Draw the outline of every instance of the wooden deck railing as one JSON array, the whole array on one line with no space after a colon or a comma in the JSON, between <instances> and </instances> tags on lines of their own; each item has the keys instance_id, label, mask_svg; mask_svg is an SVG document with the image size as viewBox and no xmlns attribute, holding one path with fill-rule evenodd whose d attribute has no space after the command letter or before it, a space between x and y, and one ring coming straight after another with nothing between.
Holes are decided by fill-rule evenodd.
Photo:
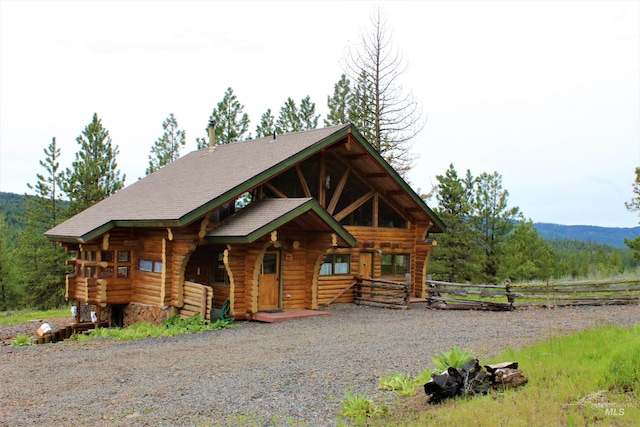
<instances>
[{"instance_id":1,"label":"wooden deck railing","mask_svg":"<svg viewBox=\"0 0 640 427\"><path fill-rule=\"evenodd\" d=\"M452 309L468 309L511 310L521 307L548 307L590 305L611 305L636 304L640 302L640 278L635 278L565 282L526 283L512 284L506 281L504 285L482 284L465 284L440 281L435 281L428 278L427 283L427 308Z\"/></svg>"}]
</instances>

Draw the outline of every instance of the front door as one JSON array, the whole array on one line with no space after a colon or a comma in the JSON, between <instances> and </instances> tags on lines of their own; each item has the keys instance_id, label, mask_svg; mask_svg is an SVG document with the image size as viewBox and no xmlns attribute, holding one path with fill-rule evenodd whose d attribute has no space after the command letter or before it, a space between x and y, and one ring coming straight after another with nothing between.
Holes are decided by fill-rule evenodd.
<instances>
[{"instance_id":1,"label":"front door","mask_svg":"<svg viewBox=\"0 0 640 427\"><path fill-rule=\"evenodd\" d=\"M281 297L280 251L269 251L264 254L259 280L258 289L258 311L277 310L281 308L280 303Z\"/></svg>"},{"instance_id":2,"label":"front door","mask_svg":"<svg viewBox=\"0 0 640 427\"><path fill-rule=\"evenodd\" d=\"M366 278L373 278L373 252L361 252L359 258L359 275Z\"/></svg>"}]
</instances>

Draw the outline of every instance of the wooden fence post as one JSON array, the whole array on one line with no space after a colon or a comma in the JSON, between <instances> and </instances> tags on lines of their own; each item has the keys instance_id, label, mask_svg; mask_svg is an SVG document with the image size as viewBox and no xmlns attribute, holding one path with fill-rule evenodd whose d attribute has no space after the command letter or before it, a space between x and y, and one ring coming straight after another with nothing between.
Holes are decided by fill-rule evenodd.
<instances>
[{"instance_id":1,"label":"wooden fence post","mask_svg":"<svg viewBox=\"0 0 640 427\"><path fill-rule=\"evenodd\" d=\"M507 300L511 308L513 309L515 300L514 296L511 292L511 283L509 278L505 279L505 291L507 298Z\"/></svg>"}]
</instances>

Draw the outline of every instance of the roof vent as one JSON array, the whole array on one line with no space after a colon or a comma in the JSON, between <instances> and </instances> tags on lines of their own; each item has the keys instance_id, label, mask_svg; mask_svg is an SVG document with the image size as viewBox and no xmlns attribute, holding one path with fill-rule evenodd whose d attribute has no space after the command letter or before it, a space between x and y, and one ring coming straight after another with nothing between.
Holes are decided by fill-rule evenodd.
<instances>
[{"instance_id":1,"label":"roof vent","mask_svg":"<svg viewBox=\"0 0 640 427\"><path fill-rule=\"evenodd\" d=\"M269 142L275 142L276 140L276 135L277 137L276 132L274 129L273 135L273 139Z\"/></svg>"}]
</instances>

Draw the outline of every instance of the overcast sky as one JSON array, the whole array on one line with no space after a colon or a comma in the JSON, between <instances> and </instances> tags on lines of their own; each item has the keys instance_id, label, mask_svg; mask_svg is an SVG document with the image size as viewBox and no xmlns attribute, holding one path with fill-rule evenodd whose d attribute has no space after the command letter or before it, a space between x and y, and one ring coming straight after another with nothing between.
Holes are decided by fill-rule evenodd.
<instances>
[{"instance_id":1,"label":"overcast sky","mask_svg":"<svg viewBox=\"0 0 640 427\"><path fill-rule=\"evenodd\" d=\"M413 1L409 2L323 1L276 2L178 1L0 1L0 192L27 193L27 183L35 183L46 148L54 135L62 152L61 166L69 167L79 146L75 141L96 111L119 149L118 164L129 185L144 175L152 143L162 135L162 121L173 112L188 138L185 153L196 149L195 137L204 137L209 115L231 86L251 119L250 129L253 134L262 114L270 107L276 114L289 96L298 102L309 94L322 118L326 116L326 101L340 77L345 49L369 28L371 14L379 3L388 17L394 40L411 66L402 78L402 85L422 101L428 122L413 146L420 157L409 179L416 190L429 190L452 163L461 176L469 169L474 176L495 171L502 175L510 206L517 206L533 222L624 227L638 226L638 215L627 211L623 203L633 198L634 167L640 166L640 1Z\"/></svg>"}]
</instances>

